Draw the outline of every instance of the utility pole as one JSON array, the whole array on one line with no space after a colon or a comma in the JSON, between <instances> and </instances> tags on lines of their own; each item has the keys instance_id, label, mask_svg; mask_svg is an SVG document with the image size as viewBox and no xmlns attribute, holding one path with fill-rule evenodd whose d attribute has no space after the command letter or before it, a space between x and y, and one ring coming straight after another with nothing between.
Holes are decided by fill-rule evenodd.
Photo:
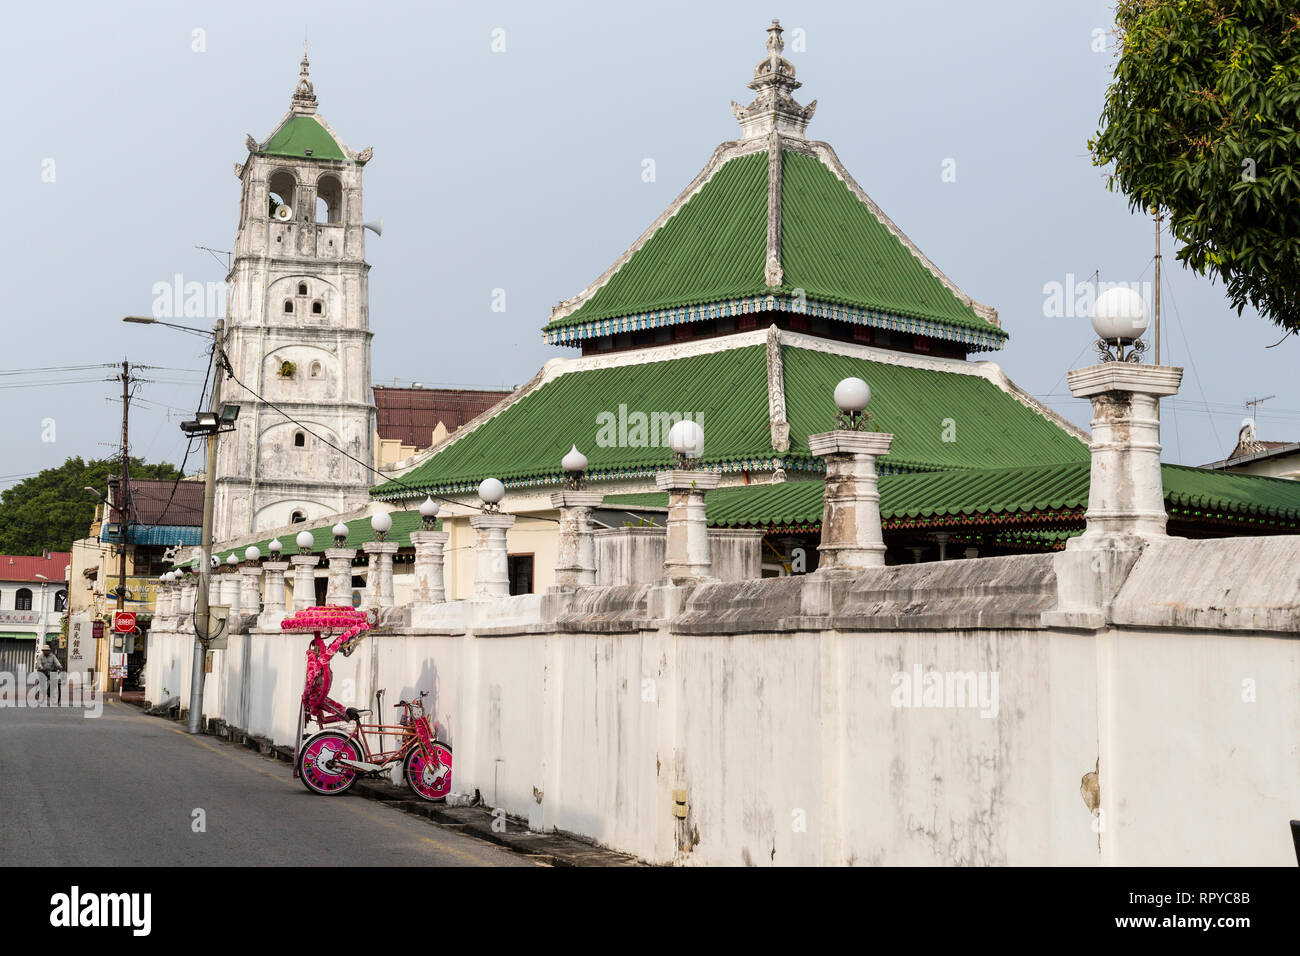
<instances>
[{"instance_id":1,"label":"utility pole","mask_svg":"<svg viewBox=\"0 0 1300 956\"><path fill-rule=\"evenodd\" d=\"M134 380L131 375L129 362L123 359L120 377L122 384L122 423L120 476L117 500L119 567L116 607L118 611L125 610L127 533L130 515L129 476L129 447L128 438L130 386ZM124 685L124 678L119 677L119 695Z\"/></svg>"},{"instance_id":2,"label":"utility pole","mask_svg":"<svg viewBox=\"0 0 1300 956\"><path fill-rule=\"evenodd\" d=\"M210 601L211 563L218 427L214 426L206 435L206 462L198 593L196 599L194 620L195 626L188 728L190 734L202 733L202 716L206 663L207 641L210 637ZM217 319L213 332L213 370L214 374L210 410L219 415L221 408L220 397L224 358L223 345L225 319L221 317Z\"/></svg>"}]
</instances>

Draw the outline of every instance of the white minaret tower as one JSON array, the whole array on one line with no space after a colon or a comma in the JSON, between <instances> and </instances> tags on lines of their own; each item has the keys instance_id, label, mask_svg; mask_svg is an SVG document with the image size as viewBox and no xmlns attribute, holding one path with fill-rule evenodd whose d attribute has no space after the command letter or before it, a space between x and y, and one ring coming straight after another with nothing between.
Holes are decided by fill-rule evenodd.
<instances>
[{"instance_id":1,"label":"white minaret tower","mask_svg":"<svg viewBox=\"0 0 1300 956\"><path fill-rule=\"evenodd\" d=\"M366 463L372 462L375 419L371 382L368 282L362 203L362 171L373 150L351 151L318 114L305 51L290 110L265 142L247 138L248 160L234 169L242 184L238 233L229 280L226 349L235 376L263 400L228 379L223 383L222 400L241 404L236 431L219 440L213 536L219 541L249 532L316 518L364 504L373 476L364 466L331 448L327 441Z\"/></svg>"}]
</instances>

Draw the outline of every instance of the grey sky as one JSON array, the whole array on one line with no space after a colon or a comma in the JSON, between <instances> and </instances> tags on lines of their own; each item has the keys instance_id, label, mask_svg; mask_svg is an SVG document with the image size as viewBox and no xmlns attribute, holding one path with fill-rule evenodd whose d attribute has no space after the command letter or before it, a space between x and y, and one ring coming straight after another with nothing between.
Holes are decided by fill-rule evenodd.
<instances>
[{"instance_id":1,"label":"grey sky","mask_svg":"<svg viewBox=\"0 0 1300 956\"><path fill-rule=\"evenodd\" d=\"M971 296L997 307L1011 342L992 358L1018 383L1086 427L1086 403L1068 398L1063 373L1093 360L1086 320L1044 317L1044 284L1101 275L1107 281L1151 280L1152 224L1131 214L1087 158L1113 56L1092 51L1094 30L1112 25L1109 2L753 3L348 4L233 2L21 5L8 9L0 50L7 146L0 160L11 227L4 231L5 369L131 360L170 368L202 369L202 341L182 333L120 324L123 313L148 313L159 281L222 282L225 270L195 245L232 249L240 191L231 166L245 158L245 133L264 139L287 109L306 32L320 112L352 148L375 147L365 178L366 218L384 217L385 235L368 239L374 381L506 385L525 382L547 358L578 353L544 346L539 332L555 302L579 292L619 255L702 167L717 144L738 134L728 101L743 101L772 16L805 33L806 51L786 50L798 69L801 102L820 101L808 135L831 143L855 178L909 236ZM1278 395L1259 414L1261 439L1300 438L1300 413L1291 380L1297 340L1265 350L1281 333L1250 312L1238 319L1218 287L1178 267L1166 240L1165 361L1186 366L1182 394L1165 410L1165 459L1198 465L1230 450L1249 395ZM0 440L0 486L71 456L110 455L120 426L113 382L0 389L6 427ZM133 454L179 463L184 441L161 405L193 411L200 373L156 372L152 377L191 384L146 384L132 420ZM490 310L495 288L506 289L506 313ZM493 29L505 30L505 53L491 52ZM42 442L43 419L56 421L56 441ZM645 158L655 160L656 182L641 179ZM946 159L955 160L956 182L941 180ZM42 181L45 160L54 159L55 182ZM204 52L193 52L195 29L203 30Z\"/></svg>"}]
</instances>

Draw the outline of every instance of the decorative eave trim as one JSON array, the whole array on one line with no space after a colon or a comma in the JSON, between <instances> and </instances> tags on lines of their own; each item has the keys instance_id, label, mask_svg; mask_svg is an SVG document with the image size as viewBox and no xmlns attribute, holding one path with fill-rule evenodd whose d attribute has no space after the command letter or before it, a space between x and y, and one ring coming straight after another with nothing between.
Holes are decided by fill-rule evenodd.
<instances>
[{"instance_id":1,"label":"decorative eave trim","mask_svg":"<svg viewBox=\"0 0 1300 956\"><path fill-rule=\"evenodd\" d=\"M971 351L994 351L1002 348L1009 334L994 325L986 331L925 318L856 307L810 298L802 299L788 294L768 293L723 301L668 308L627 316L600 319L543 330L544 342L553 345L573 345L583 340L720 318L732 317L766 311L783 311L887 330L909 333L966 344Z\"/></svg>"}]
</instances>

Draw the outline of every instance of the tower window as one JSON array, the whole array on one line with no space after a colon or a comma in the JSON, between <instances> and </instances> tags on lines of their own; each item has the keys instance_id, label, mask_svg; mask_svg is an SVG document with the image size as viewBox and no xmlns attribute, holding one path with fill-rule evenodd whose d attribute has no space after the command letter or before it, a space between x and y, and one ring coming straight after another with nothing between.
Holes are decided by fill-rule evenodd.
<instances>
[{"instance_id":1,"label":"tower window","mask_svg":"<svg viewBox=\"0 0 1300 956\"><path fill-rule=\"evenodd\" d=\"M292 513L290 522L291 524L302 523L306 521L306 516L301 510L296 510Z\"/></svg>"},{"instance_id":2,"label":"tower window","mask_svg":"<svg viewBox=\"0 0 1300 956\"><path fill-rule=\"evenodd\" d=\"M305 447L305 436L303 432L295 432L294 443L295 447Z\"/></svg>"},{"instance_id":3,"label":"tower window","mask_svg":"<svg viewBox=\"0 0 1300 956\"><path fill-rule=\"evenodd\" d=\"M285 300L284 305L284 313L293 313L294 309L292 300Z\"/></svg>"},{"instance_id":4,"label":"tower window","mask_svg":"<svg viewBox=\"0 0 1300 956\"><path fill-rule=\"evenodd\" d=\"M298 295L302 295L304 296L308 294L308 291L306 283L299 283L298 288Z\"/></svg>"},{"instance_id":5,"label":"tower window","mask_svg":"<svg viewBox=\"0 0 1300 956\"><path fill-rule=\"evenodd\" d=\"M270 178L268 185L268 215L274 217L278 207L283 205L289 207L292 211L295 194L295 182L291 173L286 170L278 170Z\"/></svg>"},{"instance_id":6,"label":"tower window","mask_svg":"<svg viewBox=\"0 0 1300 956\"><path fill-rule=\"evenodd\" d=\"M342 187L340 182L335 176L326 174L317 181L316 221L319 223L336 224L340 223L342 218Z\"/></svg>"},{"instance_id":7,"label":"tower window","mask_svg":"<svg viewBox=\"0 0 1300 956\"><path fill-rule=\"evenodd\" d=\"M323 303L318 300L314 302L313 301L312 310L313 315L323 315Z\"/></svg>"},{"instance_id":8,"label":"tower window","mask_svg":"<svg viewBox=\"0 0 1300 956\"><path fill-rule=\"evenodd\" d=\"M310 367L310 378L320 378L322 375L322 367L320 361L314 361Z\"/></svg>"}]
</instances>

